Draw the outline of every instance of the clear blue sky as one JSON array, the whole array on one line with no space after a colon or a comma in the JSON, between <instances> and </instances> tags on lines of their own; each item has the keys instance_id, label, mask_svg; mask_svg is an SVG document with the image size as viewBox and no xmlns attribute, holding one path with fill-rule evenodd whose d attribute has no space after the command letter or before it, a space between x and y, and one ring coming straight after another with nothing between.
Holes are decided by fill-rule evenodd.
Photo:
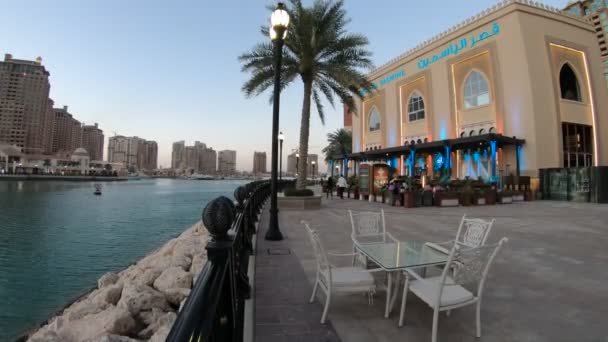
<instances>
[{"instance_id":1,"label":"clear blue sky","mask_svg":"<svg viewBox=\"0 0 608 342\"><path fill-rule=\"evenodd\" d=\"M44 64L51 74L51 95L57 106L67 105L79 120L88 123L98 122L107 137L114 134L135 135L159 142L159 164L167 167L170 163L172 141L184 140L191 145L197 139L218 150L237 149L237 169L251 170L254 150L268 152L270 162L271 107L266 94L258 98L246 99L239 89L248 76L242 73L236 57L251 48L255 43L265 39L259 32L259 27L268 21L267 5L276 2L265 0L216 1L196 0L157 1L149 0L34 0L3 2L0 17L2 32L0 41L1 53L12 53L14 58L31 59L41 56ZM495 4L494 0L419 1L387 0L368 1L347 0L346 7L351 18L350 31L364 33L369 39L375 65L379 65L441 31ZM300 84L296 83L282 94L281 127L286 136L284 155L298 146L302 90ZM311 122L310 153L319 153L326 142L326 134L342 126L342 108L338 105L334 111L328 104L326 126L321 125L315 111ZM547 4L562 8L567 0L545 0Z\"/></svg>"}]
</instances>

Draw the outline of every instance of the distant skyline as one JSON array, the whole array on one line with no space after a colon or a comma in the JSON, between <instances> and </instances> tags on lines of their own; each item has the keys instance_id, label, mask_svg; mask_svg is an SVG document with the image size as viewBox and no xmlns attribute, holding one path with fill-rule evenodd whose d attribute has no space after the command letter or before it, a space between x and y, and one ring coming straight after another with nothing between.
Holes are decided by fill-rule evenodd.
<instances>
[{"instance_id":1,"label":"distant skyline","mask_svg":"<svg viewBox=\"0 0 608 342\"><path fill-rule=\"evenodd\" d=\"M191 0L180 1L178 5L164 1L117 1L35 0L27 3L11 2L3 4L0 19L3 24L2 54L11 53L14 58L33 60L40 55L43 59L43 65L50 71L51 95L56 107L69 106L71 112L83 123L90 124L97 122L107 138L114 135L137 136L158 142L158 165L170 167L172 142L184 140L191 145L197 140L218 151L229 149L237 151L237 169L252 171L253 151L270 151L271 111L268 92L257 98L246 99L240 89L248 75L241 72L237 57L265 39L259 32L259 27L268 22L269 14L265 6L277 3L273 1L243 1L203 2ZM494 5L497 1L483 0L435 2L417 2L414 9L410 3L396 0L374 2L346 1L346 8L351 19L349 31L366 34L374 63L380 65L447 28ZM283 92L281 98L281 130L285 136L283 153L285 166L287 155L298 146L302 90L299 82ZM334 109L326 103L326 126L322 125L313 108L310 132L309 152L318 154L323 159L321 150L326 144L326 134L342 126L342 109L340 104ZM567 0L551 0L543 2L561 9L567 4Z\"/></svg>"}]
</instances>

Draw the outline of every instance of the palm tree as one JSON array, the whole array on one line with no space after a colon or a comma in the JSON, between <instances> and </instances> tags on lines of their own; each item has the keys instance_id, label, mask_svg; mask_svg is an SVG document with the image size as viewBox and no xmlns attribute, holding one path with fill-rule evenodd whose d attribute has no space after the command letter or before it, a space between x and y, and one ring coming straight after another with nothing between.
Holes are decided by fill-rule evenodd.
<instances>
[{"instance_id":1,"label":"palm tree","mask_svg":"<svg viewBox=\"0 0 608 342\"><path fill-rule=\"evenodd\" d=\"M321 150L325 155L325 161L329 162L333 160L345 158L347 154L350 154L352 150L352 136L351 132L343 128L340 128L333 132L327 134L328 142L329 144Z\"/></svg>"},{"instance_id":2,"label":"palm tree","mask_svg":"<svg viewBox=\"0 0 608 342\"><path fill-rule=\"evenodd\" d=\"M335 95L352 111L356 110L353 96L362 97L362 89L368 92L373 91L371 83L364 76L364 70L372 68L371 53L366 48L368 41L365 36L346 32L346 25L351 21L346 15L343 0L316 0L311 7L303 7L301 0L290 0L287 10L291 16L289 30L285 43L285 48L282 52L283 64L281 72L281 90L299 77L303 83L304 92L301 119L299 148L300 160L298 173L297 188L302 190L306 185L306 179L311 102L313 100L322 123L324 123L324 109L322 103L322 95L333 107ZM243 63L242 72L252 72L251 78L241 87L247 97L258 96L273 85L274 66L273 47L271 42L257 44L251 51L240 56L239 60ZM263 26L260 31L267 39L269 30L268 26Z\"/></svg>"}]
</instances>

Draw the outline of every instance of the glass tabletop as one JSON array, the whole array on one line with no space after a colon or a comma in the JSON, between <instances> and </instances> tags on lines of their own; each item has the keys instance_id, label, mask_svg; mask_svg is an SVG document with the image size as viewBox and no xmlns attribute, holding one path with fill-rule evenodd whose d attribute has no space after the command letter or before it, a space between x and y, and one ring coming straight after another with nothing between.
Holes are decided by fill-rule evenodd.
<instances>
[{"instance_id":1,"label":"glass tabletop","mask_svg":"<svg viewBox=\"0 0 608 342\"><path fill-rule=\"evenodd\" d=\"M422 241L411 240L397 243L380 243L358 244L357 249L385 270L395 270L444 264L447 262L448 255L444 254L433 248L426 245L426 242Z\"/></svg>"}]
</instances>

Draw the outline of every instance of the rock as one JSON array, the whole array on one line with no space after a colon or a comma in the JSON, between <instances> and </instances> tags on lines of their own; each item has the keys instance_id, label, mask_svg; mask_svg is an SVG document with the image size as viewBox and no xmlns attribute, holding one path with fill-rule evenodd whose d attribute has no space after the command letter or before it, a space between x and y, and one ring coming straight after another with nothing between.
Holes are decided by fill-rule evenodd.
<instances>
[{"instance_id":1,"label":"rock","mask_svg":"<svg viewBox=\"0 0 608 342\"><path fill-rule=\"evenodd\" d=\"M171 258L171 266L174 267L179 267L183 269L184 271L188 271L190 269L192 262L192 258L188 256L184 255L173 255Z\"/></svg>"},{"instance_id":2,"label":"rock","mask_svg":"<svg viewBox=\"0 0 608 342\"><path fill-rule=\"evenodd\" d=\"M127 268L120 273L120 280L124 282L132 282L136 280L142 276L144 267L140 267L140 266L141 265L137 264L136 265L132 265Z\"/></svg>"},{"instance_id":3,"label":"rock","mask_svg":"<svg viewBox=\"0 0 608 342\"><path fill-rule=\"evenodd\" d=\"M118 281L119 277L117 273L112 272L111 272L104 274L98 281L98 288L100 289L106 286L114 284Z\"/></svg>"},{"instance_id":4,"label":"rock","mask_svg":"<svg viewBox=\"0 0 608 342\"><path fill-rule=\"evenodd\" d=\"M75 304L68 308L63 314L64 317L67 317L68 322L74 321L80 319L85 316L92 314L96 314L104 310L108 307L108 304L104 302L93 302L91 299L87 298L86 299Z\"/></svg>"},{"instance_id":5,"label":"rock","mask_svg":"<svg viewBox=\"0 0 608 342\"><path fill-rule=\"evenodd\" d=\"M95 340L100 338L105 335L111 334L120 335L129 335L135 333L136 322L131 315L126 309L113 306L96 314L91 314L77 320L71 322L58 331L58 335L65 341L78 341Z\"/></svg>"},{"instance_id":6,"label":"rock","mask_svg":"<svg viewBox=\"0 0 608 342\"><path fill-rule=\"evenodd\" d=\"M155 267L153 268L149 268L143 271L143 272L140 277L134 279L135 282L141 284L149 286L152 286L155 280L159 277L163 270L163 269Z\"/></svg>"},{"instance_id":7,"label":"rock","mask_svg":"<svg viewBox=\"0 0 608 342\"><path fill-rule=\"evenodd\" d=\"M163 317L159 323L158 327L154 333L150 338L148 342L162 342L166 341L166 339L174 323L177 316L176 314L171 312L164 316Z\"/></svg>"},{"instance_id":8,"label":"rock","mask_svg":"<svg viewBox=\"0 0 608 342\"><path fill-rule=\"evenodd\" d=\"M123 288L123 283L119 283L109 286L105 287L98 292L92 299L92 302L96 304L103 304L103 303L115 305L117 304L121 297L122 292Z\"/></svg>"},{"instance_id":9,"label":"rock","mask_svg":"<svg viewBox=\"0 0 608 342\"><path fill-rule=\"evenodd\" d=\"M207 260L207 259L206 255L202 254L198 253L200 254L195 254L193 258L192 259L192 263L190 268L190 272L194 274L193 275L197 276L201 271L205 264Z\"/></svg>"},{"instance_id":10,"label":"rock","mask_svg":"<svg viewBox=\"0 0 608 342\"><path fill-rule=\"evenodd\" d=\"M194 255L203 251L205 246L200 240L195 238L185 239L179 238L176 243L173 250L173 255L184 255L190 257Z\"/></svg>"},{"instance_id":11,"label":"rock","mask_svg":"<svg viewBox=\"0 0 608 342\"><path fill-rule=\"evenodd\" d=\"M157 308L154 308L150 311L143 311L138 314L138 319L142 322L147 326L156 323L166 312L163 311Z\"/></svg>"},{"instance_id":12,"label":"rock","mask_svg":"<svg viewBox=\"0 0 608 342\"><path fill-rule=\"evenodd\" d=\"M175 306L177 306L186 298L187 298L191 291L190 289L178 288L172 288L174 289L170 289L162 291L165 295L165 297L169 303Z\"/></svg>"},{"instance_id":13,"label":"rock","mask_svg":"<svg viewBox=\"0 0 608 342\"><path fill-rule=\"evenodd\" d=\"M140 342L140 340L133 339L129 337L125 336L113 335L107 335L103 336L94 342Z\"/></svg>"},{"instance_id":14,"label":"rock","mask_svg":"<svg viewBox=\"0 0 608 342\"><path fill-rule=\"evenodd\" d=\"M28 338L27 342L62 342L62 340L55 331L48 329L42 328L34 334Z\"/></svg>"},{"instance_id":15,"label":"rock","mask_svg":"<svg viewBox=\"0 0 608 342\"><path fill-rule=\"evenodd\" d=\"M159 316L157 320L151 324L137 335L142 338L147 339L151 338L156 332L164 326L168 326L170 330L177 317L176 313L172 312L168 312L163 315Z\"/></svg>"},{"instance_id":16,"label":"rock","mask_svg":"<svg viewBox=\"0 0 608 342\"><path fill-rule=\"evenodd\" d=\"M127 309L131 314L135 315L142 311L148 311L157 308L165 311L169 310L170 306L165 298L164 294L146 285L133 283L127 283L124 287L120 301L118 303L118 307Z\"/></svg>"},{"instance_id":17,"label":"rock","mask_svg":"<svg viewBox=\"0 0 608 342\"><path fill-rule=\"evenodd\" d=\"M192 280L193 275L189 273L178 267L172 267L163 271L161 275L156 279L154 283L154 287L159 290L162 291L175 288L184 288L188 289L191 288Z\"/></svg>"}]
</instances>

